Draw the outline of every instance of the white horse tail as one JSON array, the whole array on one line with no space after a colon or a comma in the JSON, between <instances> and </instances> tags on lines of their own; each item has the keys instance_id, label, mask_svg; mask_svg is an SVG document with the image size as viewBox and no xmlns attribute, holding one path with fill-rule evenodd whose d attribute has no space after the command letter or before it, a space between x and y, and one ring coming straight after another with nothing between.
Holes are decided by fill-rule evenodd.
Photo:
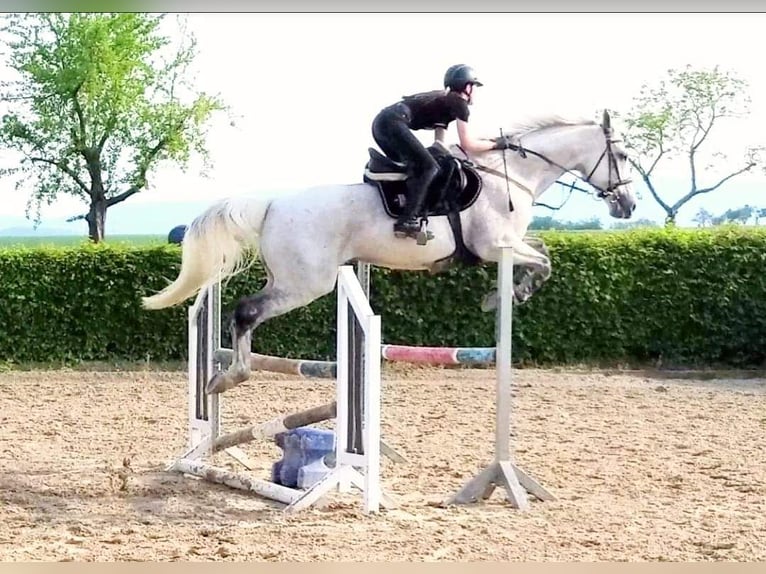
<instances>
[{"instance_id":1,"label":"white horse tail","mask_svg":"<svg viewBox=\"0 0 766 574\"><path fill-rule=\"evenodd\" d=\"M155 310L173 306L195 295L200 289L218 281L237 274L249 267L257 254L262 226L270 204L270 198L230 198L215 203L193 221L185 233L182 245L182 262L179 274L175 281L153 296L142 298L142 304L145 309Z\"/></svg>"}]
</instances>

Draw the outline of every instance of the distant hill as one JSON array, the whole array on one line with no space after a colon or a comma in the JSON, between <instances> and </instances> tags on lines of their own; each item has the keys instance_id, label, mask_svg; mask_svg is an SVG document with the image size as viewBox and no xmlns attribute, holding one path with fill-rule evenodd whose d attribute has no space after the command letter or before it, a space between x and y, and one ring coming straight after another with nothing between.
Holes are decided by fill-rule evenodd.
<instances>
[{"instance_id":1,"label":"distant hill","mask_svg":"<svg viewBox=\"0 0 766 574\"><path fill-rule=\"evenodd\" d=\"M178 225L187 225L210 205L212 201L140 203L132 203L128 201L110 208L107 217L107 234L167 234L170 230Z\"/></svg>"},{"instance_id":2,"label":"distant hill","mask_svg":"<svg viewBox=\"0 0 766 574\"><path fill-rule=\"evenodd\" d=\"M36 229L31 227L15 226L0 229L0 237L37 237L60 236L73 236L82 235L81 231L72 229L48 227L41 226Z\"/></svg>"},{"instance_id":3,"label":"distant hill","mask_svg":"<svg viewBox=\"0 0 766 574\"><path fill-rule=\"evenodd\" d=\"M106 227L107 235L167 235L171 229L178 225L187 225L212 202L204 201L202 202L190 202L126 203L118 205L108 210ZM44 218L40 226L34 230L31 220L18 216L0 216L0 237L87 236L87 224L83 221L67 222L65 218Z\"/></svg>"}]
</instances>

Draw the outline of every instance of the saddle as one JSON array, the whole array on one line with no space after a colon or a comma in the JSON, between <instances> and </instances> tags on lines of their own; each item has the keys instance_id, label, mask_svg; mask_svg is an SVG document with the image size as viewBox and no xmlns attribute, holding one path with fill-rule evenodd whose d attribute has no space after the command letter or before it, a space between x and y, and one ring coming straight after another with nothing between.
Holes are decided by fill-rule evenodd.
<instances>
[{"instance_id":1,"label":"saddle","mask_svg":"<svg viewBox=\"0 0 766 574\"><path fill-rule=\"evenodd\" d=\"M439 172L430 185L425 199L421 216L425 218L448 215L452 212L460 212L468 208L477 200L482 188L482 180L470 161L454 157L442 144L436 143L426 149L439 165ZM408 166L404 163L394 161L373 148L368 148L369 160L365 167L363 180L377 188L386 213L393 218L397 218L402 212L406 202L407 192Z\"/></svg>"},{"instance_id":2,"label":"saddle","mask_svg":"<svg viewBox=\"0 0 766 574\"><path fill-rule=\"evenodd\" d=\"M420 217L447 216L455 240L456 250L446 260L458 259L466 265L477 265L482 260L468 249L463 240L460 213L474 204L482 190L482 180L471 162L453 156L446 147L437 142L426 149L436 161L439 167L437 175L429 186ZM397 218L402 212L406 201L409 172L407 164L395 161L382 154L373 148L368 148L369 160L365 167L363 181L377 188L385 211L391 218Z\"/></svg>"}]
</instances>

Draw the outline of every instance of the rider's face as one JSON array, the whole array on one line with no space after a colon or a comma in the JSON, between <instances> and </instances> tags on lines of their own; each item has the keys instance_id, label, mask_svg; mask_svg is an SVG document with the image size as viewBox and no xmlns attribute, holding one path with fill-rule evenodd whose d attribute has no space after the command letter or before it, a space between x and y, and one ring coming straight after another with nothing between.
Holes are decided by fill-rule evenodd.
<instances>
[{"instance_id":1,"label":"rider's face","mask_svg":"<svg viewBox=\"0 0 766 574\"><path fill-rule=\"evenodd\" d=\"M474 90L475 86L472 84L468 84L465 86L464 93L466 94L467 98L466 98L469 105L473 103L473 98Z\"/></svg>"}]
</instances>

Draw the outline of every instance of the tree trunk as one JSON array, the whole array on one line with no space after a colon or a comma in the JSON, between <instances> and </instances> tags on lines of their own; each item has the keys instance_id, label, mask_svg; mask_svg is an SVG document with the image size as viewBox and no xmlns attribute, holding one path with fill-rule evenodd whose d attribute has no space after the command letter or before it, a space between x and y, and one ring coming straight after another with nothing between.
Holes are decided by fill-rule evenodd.
<instances>
[{"instance_id":1,"label":"tree trunk","mask_svg":"<svg viewBox=\"0 0 766 574\"><path fill-rule=\"evenodd\" d=\"M95 243L98 243L104 239L105 231L105 225L107 206L107 202L103 195L98 199L91 200L89 212L86 218L88 225L89 239Z\"/></svg>"},{"instance_id":2,"label":"tree trunk","mask_svg":"<svg viewBox=\"0 0 766 574\"><path fill-rule=\"evenodd\" d=\"M88 223L90 241L98 243L104 239L105 233L105 229L106 213L108 205L101 175L101 167L99 154L99 150L94 148L88 148L84 153L88 169L91 179L91 187L90 192L91 202L89 212L85 219Z\"/></svg>"},{"instance_id":3,"label":"tree trunk","mask_svg":"<svg viewBox=\"0 0 766 574\"><path fill-rule=\"evenodd\" d=\"M667 214L665 218L665 227L674 227L676 224L676 218L678 211L673 209L672 209L668 211L667 210Z\"/></svg>"}]
</instances>

